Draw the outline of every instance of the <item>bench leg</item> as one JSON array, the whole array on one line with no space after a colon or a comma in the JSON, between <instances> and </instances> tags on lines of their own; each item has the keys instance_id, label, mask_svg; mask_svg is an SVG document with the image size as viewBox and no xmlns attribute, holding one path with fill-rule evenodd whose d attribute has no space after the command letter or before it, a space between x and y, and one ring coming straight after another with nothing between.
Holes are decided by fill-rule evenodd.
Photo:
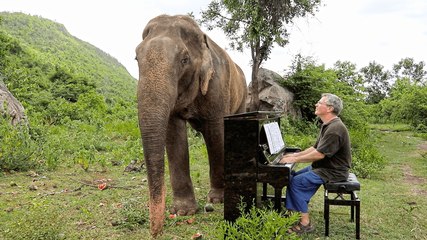
<instances>
[{"instance_id":1,"label":"bench leg","mask_svg":"<svg viewBox=\"0 0 427 240\"><path fill-rule=\"evenodd\" d=\"M328 196L328 192L329 191L325 190L324 203L324 213L325 229L325 236L329 236L329 215L330 209Z\"/></svg>"},{"instance_id":2,"label":"bench leg","mask_svg":"<svg viewBox=\"0 0 427 240\"><path fill-rule=\"evenodd\" d=\"M354 222L354 218L355 208L353 204L351 206L351 217L350 221L353 222ZM355 199L355 197L353 193L349 195L351 195L351 200L354 201Z\"/></svg>"},{"instance_id":3,"label":"bench leg","mask_svg":"<svg viewBox=\"0 0 427 240\"><path fill-rule=\"evenodd\" d=\"M361 201L357 200L356 205L356 239L360 239L360 202Z\"/></svg>"}]
</instances>

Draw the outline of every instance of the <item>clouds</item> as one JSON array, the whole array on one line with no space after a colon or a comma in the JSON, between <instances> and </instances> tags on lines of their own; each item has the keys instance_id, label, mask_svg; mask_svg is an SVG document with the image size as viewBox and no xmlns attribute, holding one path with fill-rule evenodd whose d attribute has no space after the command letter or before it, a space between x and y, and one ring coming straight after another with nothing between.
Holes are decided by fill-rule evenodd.
<instances>
[{"instance_id":1,"label":"clouds","mask_svg":"<svg viewBox=\"0 0 427 240\"><path fill-rule=\"evenodd\" d=\"M427 0L409 0L405 1L395 0L324 0L319 12L313 17L297 20L291 29L290 43L284 48L274 48L270 59L262 66L282 74L290 65L295 55L300 53L305 56L313 56L320 64L324 63L327 67L331 67L337 60L354 62L358 68L366 66L374 60L389 69L402 58L413 57L417 62L422 61L427 62L427 50L424 46L427 42ZM0 0L0 11L14 11L27 13L50 19L63 24L71 34L96 46L119 60L136 79L138 75L134 49L142 39L142 32L147 22L152 18L160 14L186 14L192 11L197 17L201 10L206 8L211 0L193 0L171 1L166 0L144 1L125 0L121 1L101 0L65 0L61 1L51 0ZM251 76L250 57L249 49L242 53L228 50L229 54L243 69L248 80ZM206 33L223 48L228 48L228 41L219 30Z\"/></svg>"}]
</instances>

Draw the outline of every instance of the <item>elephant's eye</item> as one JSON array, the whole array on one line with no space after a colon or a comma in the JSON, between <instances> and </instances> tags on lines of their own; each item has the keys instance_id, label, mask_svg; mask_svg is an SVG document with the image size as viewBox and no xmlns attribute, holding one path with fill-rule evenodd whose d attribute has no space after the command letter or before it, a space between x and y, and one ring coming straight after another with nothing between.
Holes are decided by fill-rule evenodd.
<instances>
[{"instance_id":1,"label":"elephant's eye","mask_svg":"<svg viewBox=\"0 0 427 240\"><path fill-rule=\"evenodd\" d=\"M189 63L190 61L190 60L189 56L185 56L182 60L181 58L181 63L184 65Z\"/></svg>"},{"instance_id":2,"label":"elephant's eye","mask_svg":"<svg viewBox=\"0 0 427 240\"><path fill-rule=\"evenodd\" d=\"M137 55L136 57L135 55L135 60L138 61Z\"/></svg>"}]
</instances>

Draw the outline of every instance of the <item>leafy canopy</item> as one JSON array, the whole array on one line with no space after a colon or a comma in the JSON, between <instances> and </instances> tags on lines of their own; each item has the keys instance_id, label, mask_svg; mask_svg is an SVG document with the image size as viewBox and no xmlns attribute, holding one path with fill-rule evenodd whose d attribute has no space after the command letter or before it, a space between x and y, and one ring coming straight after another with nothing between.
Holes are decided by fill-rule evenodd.
<instances>
[{"instance_id":1,"label":"leafy canopy","mask_svg":"<svg viewBox=\"0 0 427 240\"><path fill-rule=\"evenodd\" d=\"M283 48L288 42L289 33L287 30L287 24L292 23L295 18L299 17L303 17L309 14L314 14L320 4L320 0L296 0L292 1L272 0L227 0L221 1L213 0L208 6L207 10L202 12L202 18L199 22L209 28L207 29L219 28L223 30L225 34L231 41L230 45L233 49L241 51L246 47L251 49L252 67L252 99L251 110L258 110L259 106L258 72L262 62L268 59L275 43Z\"/></svg>"},{"instance_id":2,"label":"leafy canopy","mask_svg":"<svg viewBox=\"0 0 427 240\"><path fill-rule=\"evenodd\" d=\"M242 51L244 47L250 48L252 52L252 60L259 59L259 63L267 59L273 47L274 42L283 48L288 42L289 34L285 25L293 22L294 18L301 17L314 13L320 3L320 0L289 1L273 0L249 0L245 1L237 0L232 0L218 1L214 0L208 5L208 9L202 12L202 18L201 23L206 25L208 29L219 28L223 30L226 35L231 41L230 45L234 49Z\"/></svg>"}]
</instances>

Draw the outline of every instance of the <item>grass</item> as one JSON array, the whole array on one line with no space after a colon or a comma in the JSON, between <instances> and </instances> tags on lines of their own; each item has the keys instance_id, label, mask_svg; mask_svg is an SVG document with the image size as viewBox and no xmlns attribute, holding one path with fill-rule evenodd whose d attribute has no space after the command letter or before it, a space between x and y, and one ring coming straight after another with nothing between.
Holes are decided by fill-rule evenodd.
<instances>
[{"instance_id":1,"label":"grass","mask_svg":"<svg viewBox=\"0 0 427 240\"><path fill-rule=\"evenodd\" d=\"M79 165L73 167L61 168L50 172L0 173L0 239L150 239L149 230L147 197L148 189L145 170L136 173L124 172L125 165L101 167L90 165L88 171L84 171ZM385 126L376 127L381 138L377 146L387 159L388 163L381 173L372 179L359 179L362 188L358 195L361 199L361 239L426 239L427 225L427 185L427 167L424 147L426 143L401 126L399 131L386 131ZM202 210L194 216L170 218L167 217L163 235L158 239L190 239L196 233L203 233L203 239L214 239L216 228L223 219L223 204L215 204L213 212L206 213ZM192 144L191 154L192 176L197 200L201 210L205 205L209 185L206 151L200 144ZM328 239L355 239L355 225L349 221L349 207L339 206L331 206L330 235ZM323 212L323 191L321 187L310 204L311 218L317 229L313 233L304 235L302 239L324 239ZM168 193L167 206L171 204L170 189L168 185ZM100 190L97 186L106 182L106 189Z\"/></svg>"}]
</instances>

